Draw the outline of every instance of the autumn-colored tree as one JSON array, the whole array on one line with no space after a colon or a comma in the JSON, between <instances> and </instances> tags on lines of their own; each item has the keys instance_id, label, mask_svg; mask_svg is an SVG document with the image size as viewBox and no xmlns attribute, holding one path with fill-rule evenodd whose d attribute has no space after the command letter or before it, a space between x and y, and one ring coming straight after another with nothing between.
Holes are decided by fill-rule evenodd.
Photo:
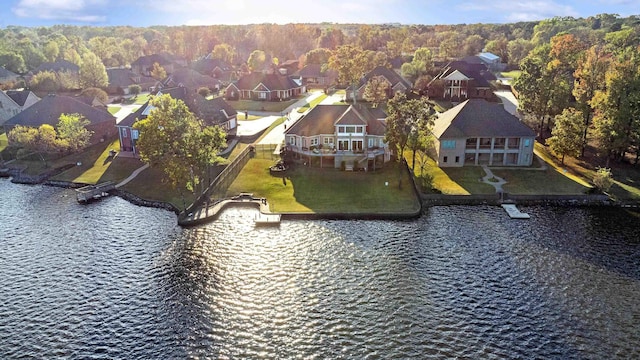
<instances>
[{"instance_id":1,"label":"autumn-colored tree","mask_svg":"<svg viewBox=\"0 0 640 360\"><path fill-rule=\"evenodd\" d=\"M235 51L231 45L227 44L218 44L214 46L210 56L214 59L219 59L224 61L228 63L233 63L235 56Z\"/></svg>"},{"instance_id":2,"label":"autumn-colored tree","mask_svg":"<svg viewBox=\"0 0 640 360\"><path fill-rule=\"evenodd\" d=\"M578 108L582 115L583 131L582 140L581 153L583 156L588 142L588 131L591 124L593 110L592 112L591 102L597 91L603 90L605 83L605 76L609 63L609 57L600 46L594 45L589 49L578 59L576 69L573 75L575 80L572 94L575 98L577 110Z\"/></svg>"},{"instance_id":3,"label":"autumn-colored tree","mask_svg":"<svg viewBox=\"0 0 640 360\"><path fill-rule=\"evenodd\" d=\"M475 55L479 53L483 50L485 44L485 40L482 36L475 34L468 36L464 41L463 45L463 54L468 56Z\"/></svg>"},{"instance_id":4,"label":"autumn-colored tree","mask_svg":"<svg viewBox=\"0 0 640 360\"><path fill-rule=\"evenodd\" d=\"M267 61L265 52L261 50L254 50L250 55L247 61L247 65L251 71L259 71L263 70L265 66Z\"/></svg>"},{"instance_id":5,"label":"autumn-colored tree","mask_svg":"<svg viewBox=\"0 0 640 360\"><path fill-rule=\"evenodd\" d=\"M159 81L165 79L167 76L166 70L159 63L155 62L154 62L151 69L150 73L151 77Z\"/></svg>"},{"instance_id":6,"label":"autumn-colored tree","mask_svg":"<svg viewBox=\"0 0 640 360\"><path fill-rule=\"evenodd\" d=\"M103 90L99 88L90 87L92 88L87 88L81 91L80 95L89 97L96 98L103 103L107 104L108 100L108 94Z\"/></svg>"},{"instance_id":7,"label":"autumn-colored tree","mask_svg":"<svg viewBox=\"0 0 640 360\"><path fill-rule=\"evenodd\" d=\"M363 96L365 100L371 102L374 108L378 106L383 101L387 100L388 96L389 84L387 80L382 76L373 76L367 83L365 87Z\"/></svg>"},{"instance_id":8,"label":"autumn-colored tree","mask_svg":"<svg viewBox=\"0 0 640 360\"><path fill-rule=\"evenodd\" d=\"M354 105L356 102L356 85L366 72L367 60L365 52L359 47L351 45L344 45L337 48L333 53L329 59L328 67L338 72L338 82L342 84L346 84L351 86L353 93L353 97Z\"/></svg>"},{"instance_id":9,"label":"autumn-colored tree","mask_svg":"<svg viewBox=\"0 0 640 360\"><path fill-rule=\"evenodd\" d=\"M53 93L57 92L60 88L60 84L57 77L55 73L50 71L41 71L34 75L31 79L29 84L30 88L40 91L49 93Z\"/></svg>"}]
</instances>

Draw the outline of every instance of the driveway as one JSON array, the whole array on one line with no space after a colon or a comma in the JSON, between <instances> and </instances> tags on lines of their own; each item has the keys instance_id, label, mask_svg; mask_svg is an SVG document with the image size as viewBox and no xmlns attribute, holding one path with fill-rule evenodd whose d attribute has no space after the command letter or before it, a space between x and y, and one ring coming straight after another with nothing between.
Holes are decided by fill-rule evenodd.
<instances>
[{"instance_id":1,"label":"driveway","mask_svg":"<svg viewBox=\"0 0 640 360\"><path fill-rule=\"evenodd\" d=\"M128 105L118 105L121 107L118 112L117 111L114 115L116 118L116 123L118 124L125 118L130 114L136 111L142 105L135 104L132 104Z\"/></svg>"},{"instance_id":2,"label":"driveway","mask_svg":"<svg viewBox=\"0 0 640 360\"><path fill-rule=\"evenodd\" d=\"M518 102L512 92L504 90L502 91L494 91L495 95L499 97L502 101L506 111L520 118L522 118L517 110L518 106Z\"/></svg>"}]
</instances>

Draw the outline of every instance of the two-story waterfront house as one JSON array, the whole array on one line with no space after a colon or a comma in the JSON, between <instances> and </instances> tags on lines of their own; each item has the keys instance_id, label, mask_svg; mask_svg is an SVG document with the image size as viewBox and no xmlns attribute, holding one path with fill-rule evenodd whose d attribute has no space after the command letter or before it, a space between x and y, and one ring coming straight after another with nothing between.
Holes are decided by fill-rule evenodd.
<instances>
[{"instance_id":1,"label":"two-story waterfront house","mask_svg":"<svg viewBox=\"0 0 640 360\"><path fill-rule=\"evenodd\" d=\"M437 155L437 162L440 167L460 167L465 165L528 166L532 164L535 132L523 123L516 117L505 110L502 104L490 103L483 99L469 99L439 115L435 122L433 130Z\"/></svg>"},{"instance_id":2,"label":"two-story waterfront house","mask_svg":"<svg viewBox=\"0 0 640 360\"><path fill-rule=\"evenodd\" d=\"M386 116L380 109L369 109L364 106L355 107L351 105L318 105L302 118L285 131L286 149L294 153L297 157L307 160L311 164L323 167L327 166L349 170L359 169L374 170L390 160L390 153L387 143L384 142L385 124L384 120Z\"/></svg>"}]
</instances>

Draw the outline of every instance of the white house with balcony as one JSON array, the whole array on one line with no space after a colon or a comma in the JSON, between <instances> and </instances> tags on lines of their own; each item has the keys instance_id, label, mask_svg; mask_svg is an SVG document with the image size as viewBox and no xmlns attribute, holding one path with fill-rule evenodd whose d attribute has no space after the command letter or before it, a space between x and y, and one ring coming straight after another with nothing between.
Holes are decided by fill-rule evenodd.
<instances>
[{"instance_id":1,"label":"white house with balcony","mask_svg":"<svg viewBox=\"0 0 640 360\"><path fill-rule=\"evenodd\" d=\"M437 162L440 167L459 167L467 165L514 166L531 166L533 159L533 151L535 136L535 132L513 115L507 112L501 104L490 103L483 99L469 99L441 114L435 122L433 132L437 157Z\"/></svg>"},{"instance_id":2,"label":"white house with balcony","mask_svg":"<svg viewBox=\"0 0 640 360\"><path fill-rule=\"evenodd\" d=\"M324 167L344 168L348 170L360 169L367 170L374 170L390 160L390 153L387 143L384 142L385 124L384 120L386 116L378 109L369 109L363 106L355 107L351 105L318 105L284 132L287 151L291 151L296 157L306 160L309 164Z\"/></svg>"}]
</instances>

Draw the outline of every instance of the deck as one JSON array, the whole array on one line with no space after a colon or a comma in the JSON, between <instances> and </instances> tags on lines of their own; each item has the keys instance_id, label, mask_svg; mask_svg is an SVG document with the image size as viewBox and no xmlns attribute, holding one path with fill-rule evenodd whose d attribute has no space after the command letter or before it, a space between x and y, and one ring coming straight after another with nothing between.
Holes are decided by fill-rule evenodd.
<instances>
[{"instance_id":1,"label":"deck","mask_svg":"<svg viewBox=\"0 0 640 360\"><path fill-rule=\"evenodd\" d=\"M530 215L526 213L521 212L516 206L515 204L502 204L503 209L507 212L510 218L515 219L530 219Z\"/></svg>"},{"instance_id":2,"label":"deck","mask_svg":"<svg viewBox=\"0 0 640 360\"><path fill-rule=\"evenodd\" d=\"M257 207L260 212L255 220L256 225L276 225L280 223L281 214L271 214L268 203L266 198L259 198L255 197L250 193L242 193L236 196L218 201L214 203L204 205L190 213L186 214L181 214L178 219L179 226L192 226L206 223L215 220L224 209L228 206L248 206Z\"/></svg>"},{"instance_id":3,"label":"deck","mask_svg":"<svg viewBox=\"0 0 640 360\"><path fill-rule=\"evenodd\" d=\"M77 201L81 203L85 203L102 198L103 197L109 196L109 192L115 189L115 185L112 181L99 184L86 186L76 189L76 195Z\"/></svg>"}]
</instances>

